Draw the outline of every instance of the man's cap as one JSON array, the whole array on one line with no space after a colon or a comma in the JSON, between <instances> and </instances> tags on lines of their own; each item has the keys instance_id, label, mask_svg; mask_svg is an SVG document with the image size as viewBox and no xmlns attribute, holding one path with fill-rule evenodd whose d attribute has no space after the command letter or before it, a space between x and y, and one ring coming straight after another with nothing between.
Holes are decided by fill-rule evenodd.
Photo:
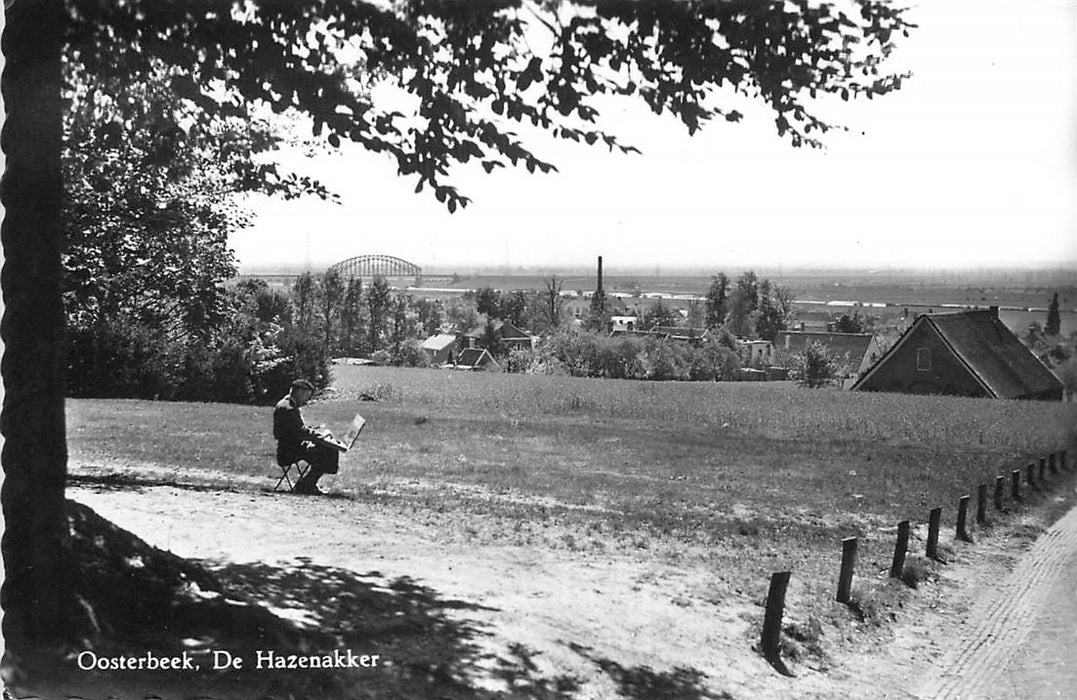
<instances>
[{"instance_id":1,"label":"man's cap","mask_svg":"<svg viewBox=\"0 0 1077 700\"><path fill-rule=\"evenodd\" d=\"M295 379L291 384L291 388L298 388L305 389L312 392L314 391L313 385L308 381L304 379Z\"/></svg>"}]
</instances>

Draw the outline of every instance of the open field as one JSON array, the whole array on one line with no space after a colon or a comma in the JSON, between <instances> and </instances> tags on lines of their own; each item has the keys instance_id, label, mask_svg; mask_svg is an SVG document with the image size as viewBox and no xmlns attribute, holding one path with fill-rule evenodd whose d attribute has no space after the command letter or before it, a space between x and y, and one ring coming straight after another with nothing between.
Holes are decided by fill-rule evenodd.
<instances>
[{"instance_id":1,"label":"open field","mask_svg":"<svg viewBox=\"0 0 1077 700\"><path fill-rule=\"evenodd\" d=\"M1013 402L803 390L787 384L658 383L346 366L336 366L332 391L303 411L307 420L341 430L357 411L369 422L355 449L344 456L340 474L322 480L339 498L318 500L347 521L369 512L440 551L449 570L473 567L472 577L504 577L508 589L533 585L553 596L540 615L579 617L579 600L622 589L636 657L659 667L686 648L662 641L669 635L699 644L691 626L717 647L750 656L770 572L790 567L794 573L787 616L801 633L803 673L827 673L841 656L862 651L886 639L885 624L912 593L885 581L898 520L914 521L913 551L922 551L929 508L944 507L944 546L950 542L958 497L1051 451L1077 444L1077 404ZM69 401L69 437L73 482L88 486L108 480L244 491L269 489L275 481L268 407L102 400ZM832 603L840 538L861 536L857 614ZM590 625L572 627L574 642L617 659L609 645L624 650L626 629L619 613L598 611ZM731 670L701 686L765 695L767 691ZM550 560L551 579L509 571L509 563L519 558ZM400 544L401 567L418 569L415 552ZM278 497L270 508L275 511L314 500ZM563 665L548 640L529 643ZM725 620L716 634L706 620ZM467 583L442 573L466 591Z\"/></svg>"},{"instance_id":2,"label":"open field","mask_svg":"<svg viewBox=\"0 0 1077 700\"><path fill-rule=\"evenodd\" d=\"M523 542L520 530L550 520L618 540L617 546L637 546L653 537L671 543L720 544L712 556L736 561L745 574L741 588L760 585L760 574L777 566L802 565L846 535L875 536L901 519L925 520L928 509L943 505L949 512L962 494L1043 454L1076 442L1077 404L997 401L802 390L788 384L664 383L462 373L431 370L337 366L332 393L305 410L307 420L341 429L357 411L370 421L355 451L345 456L341 473L325 482L362 499L393 499L421 508L496 517L510 526L494 528L485 536ZM218 473L259 476L271 473L273 448L269 409L243 406L83 400L70 403L70 452L74 464L149 463L179 473L202 468ZM591 546L586 535L573 546ZM768 556L743 559L763 549ZM363 392L382 400L361 401Z\"/></svg>"},{"instance_id":3,"label":"open field","mask_svg":"<svg viewBox=\"0 0 1077 700\"><path fill-rule=\"evenodd\" d=\"M580 480L590 474L606 475L613 494L635 490L619 486L625 476L688 477L705 486L742 479L759 484L773 471L826 483L850 467L869 466L860 473L866 497L899 479L934 492L953 479L961 483L1010 463L1021 464L1028 456L1063 446L1077 435L1077 405L1045 402L1012 402L799 389L788 383L669 383L345 366L335 366L333 386L306 410L307 420L340 428L358 410L371 421L354 458L366 472L361 480L445 476L527 490L561 488L541 475L551 471ZM128 400L73 400L69 412L72 459L81 460L107 454L112 458L167 462L183 468L227 464L238 473L259 474L272 450L269 408L213 404L164 403ZM478 461L483 466L453 467Z\"/></svg>"}]
</instances>

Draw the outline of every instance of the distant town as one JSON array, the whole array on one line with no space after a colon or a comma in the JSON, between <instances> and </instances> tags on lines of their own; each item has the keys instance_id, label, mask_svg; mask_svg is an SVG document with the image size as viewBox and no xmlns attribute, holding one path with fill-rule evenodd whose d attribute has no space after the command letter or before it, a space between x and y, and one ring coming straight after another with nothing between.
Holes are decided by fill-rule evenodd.
<instances>
[{"instance_id":1,"label":"distant town","mask_svg":"<svg viewBox=\"0 0 1077 700\"><path fill-rule=\"evenodd\" d=\"M903 383L889 383L911 393L1006 394L1029 398L1062 398L1062 384L1049 370L1071 365L1077 332L1077 281L1070 270L1009 270L919 271L762 268L737 272L660 271L617 268L614 274L604 271L601 255L592 270L532 268L429 272L416 264L391 255L375 254L350 257L320 270L284 269L243 273L234 282L258 283L289 298L301 276L316 287L330 276L354 281L361 288L378 282L394 293L429 305L424 337L416 337L420 352L409 361L396 351L396 360L366 352L347 361L406 364L414 362L457 369L550 370L550 336L569 327L607 339L657 340L686 346L683 367L648 376L646 371L596 366L569 371L589 376L690 379L707 378L744 381L788 380L799 376L795 366L814 345L833 356L836 368L830 382L848 388L872 386L862 382L923 318L944 320L929 327L947 353L957 353L956 344L986 342L972 336L1002 337L987 327L1007 330L1007 340L998 350L995 365L1026 365L1028 386L999 390L987 388L982 376L965 387L950 381L927 381L924 372ZM690 355L713 340L732 355L696 377L688 367L706 362ZM949 321L957 315L972 325L946 337ZM968 372L966 360L955 359L950 374ZM646 352L641 345L636 357L646 366ZM1040 363L1025 363L1019 348ZM522 351L542 357L521 358ZM1005 373L998 368L980 373Z\"/></svg>"}]
</instances>

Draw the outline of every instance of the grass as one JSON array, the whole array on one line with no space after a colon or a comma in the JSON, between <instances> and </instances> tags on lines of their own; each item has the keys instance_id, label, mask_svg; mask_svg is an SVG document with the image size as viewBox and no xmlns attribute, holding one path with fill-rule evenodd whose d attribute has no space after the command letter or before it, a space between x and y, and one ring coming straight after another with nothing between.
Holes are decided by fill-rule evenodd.
<instances>
[{"instance_id":1,"label":"grass","mask_svg":"<svg viewBox=\"0 0 1077 700\"><path fill-rule=\"evenodd\" d=\"M930 508L944 507L944 528L951 531L958 497L1045 454L1076 443L1077 404L1016 402L799 389L784 383L657 383L371 367L338 366L331 391L304 411L305 420L342 430L357 411L369 424L330 485L358 502L378 503L427 520L436 519L443 535L468 541L528 545L629 556L693 556L715 570L714 598L739 595L762 601L770 572L791 567L804 582L803 595L830 599L842 537L860 536L860 570L876 573L888 569L897 521L925 522ZM137 470L149 464L179 480L239 483L238 476L264 478L266 489L275 481L270 407L75 399L68 404L70 456L73 464ZM871 611L876 595L869 587L862 592L864 608Z\"/></svg>"},{"instance_id":2,"label":"grass","mask_svg":"<svg viewBox=\"0 0 1077 700\"><path fill-rule=\"evenodd\" d=\"M335 482L342 488L415 480L441 485L458 484L492 495L519 494L528 504L600 514L628 529L649 527L661 532L706 539L747 531L772 536L789 529L826 538L873 523L915 517L936 505L947 506L982 483L1075 441L1077 405L803 390L782 384L658 383L341 366L335 369L334 391L304 411L307 420L342 429L356 411L364 414L370 423ZM198 469L257 476L272 470L271 410L263 407L105 400L69 401L69 444L73 463L152 465L179 470ZM527 504L509 501L508 511L529 509ZM506 501L500 497L486 505L493 509ZM365 394L382 400L359 400Z\"/></svg>"}]
</instances>

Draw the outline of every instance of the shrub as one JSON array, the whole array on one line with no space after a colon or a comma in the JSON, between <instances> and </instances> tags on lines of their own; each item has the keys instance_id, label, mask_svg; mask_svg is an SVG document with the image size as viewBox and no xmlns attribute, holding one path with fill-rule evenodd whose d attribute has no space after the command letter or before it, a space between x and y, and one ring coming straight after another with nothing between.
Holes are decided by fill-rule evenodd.
<instances>
[{"instance_id":1,"label":"shrub","mask_svg":"<svg viewBox=\"0 0 1077 700\"><path fill-rule=\"evenodd\" d=\"M662 381L669 380L687 380L690 375L690 360L688 347L648 337L643 343L640 360L646 379Z\"/></svg>"},{"instance_id":2,"label":"shrub","mask_svg":"<svg viewBox=\"0 0 1077 700\"><path fill-rule=\"evenodd\" d=\"M591 333L585 333L570 329L560 331L548 339L544 346L552 357L560 362L572 376L585 377L597 376L596 368L598 364L599 354L598 348L599 340L597 336Z\"/></svg>"},{"instance_id":3,"label":"shrub","mask_svg":"<svg viewBox=\"0 0 1077 700\"><path fill-rule=\"evenodd\" d=\"M426 355L420 350L420 341L412 339L413 340L406 340L393 346L388 355L388 363L395 366L412 367L425 367L429 365Z\"/></svg>"},{"instance_id":4,"label":"shrub","mask_svg":"<svg viewBox=\"0 0 1077 700\"><path fill-rule=\"evenodd\" d=\"M810 388L820 388L840 381L843 374L842 364L835 356L831 354L823 344L815 342L808 342L803 352L793 355L791 359L790 375L798 385Z\"/></svg>"},{"instance_id":5,"label":"shrub","mask_svg":"<svg viewBox=\"0 0 1077 700\"><path fill-rule=\"evenodd\" d=\"M512 349L506 361L504 369L509 372L532 374L564 376L568 374L568 370L563 363L551 354L546 347L536 349Z\"/></svg>"},{"instance_id":6,"label":"shrub","mask_svg":"<svg viewBox=\"0 0 1077 700\"><path fill-rule=\"evenodd\" d=\"M329 356L323 344L316 339L294 330L282 334L281 347L282 352L288 359L287 363L290 378L303 377L312 383L317 391L324 388L330 383ZM274 394L287 391L287 385L280 387L274 387Z\"/></svg>"},{"instance_id":7,"label":"shrub","mask_svg":"<svg viewBox=\"0 0 1077 700\"><path fill-rule=\"evenodd\" d=\"M740 366L740 362L736 352L723 344L720 339L709 339L698 347L692 349L689 369L690 379L697 381L728 381L733 379L737 370Z\"/></svg>"},{"instance_id":8,"label":"shrub","mask_svg":"<svg viewBox=\"0 0 1077 700\"><path fill-rule=\"evenodd\" d=\"M599 346L596 360L598 366L594 368L598 376L618 379L644 378L645 371L640 359L640 344L636 339L625 337L605 339Z\"/></svg>"},{"instance_id":9,"label":"shrub","mask_svg":"<svg viewBox=\"0 0 1077 700\"><path fill-rule=\"evenodd\" d=\"M906 563L902 571L901 580L911 588L916 589L920 583L927 580L931 573L927 560L919 557L914 557Z\"/></svg>"}]
</instances>

